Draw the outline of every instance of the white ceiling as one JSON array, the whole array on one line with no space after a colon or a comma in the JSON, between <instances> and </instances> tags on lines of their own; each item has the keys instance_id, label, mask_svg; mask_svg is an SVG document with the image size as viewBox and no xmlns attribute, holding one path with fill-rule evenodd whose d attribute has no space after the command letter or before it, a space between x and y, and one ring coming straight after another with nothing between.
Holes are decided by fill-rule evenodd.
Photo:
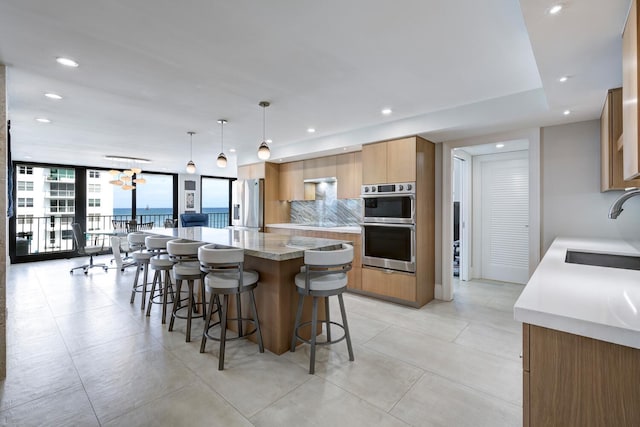
<instances>
[{"instance_id":1,"label":"white ceiling","mask_svg":"<svg viewBox=\"0 0 640 427\"><path fill-rule=\"evenodd\" d=\"M0 5L0 61L8 66L8 103L12 129L13 160L111 167L117 165L103 158L107 153L152 159L148 170L182 172L190 156L187 131L194 130L193 158L201 174L235 176L235 165L257 162L256 150L262 139L262 111L257 102L267 100L273 104L265 110L267 138L271 138L272 160L295 159L357 148L363 143L417 133L435 142L517 128L549 125L598 118L607 89L621 85L621 33L630 0L564 0L565 9L556 16L546 14L553 0L407 0L399 2L363 0L286 1L152 0L94 2L83 0L1 0ZM231 162L225 171L214 165L220 150L219 117L229 120L224 130L224 149ZM54 60L62 55L79 61L77 70L61 66ZM65 98L59 101L44 98L44 92L56 92ZM379 111L385 107L393 108L393 115L383 116ZM50 124L37 123L36 116L52 119ZM572 76L565 84L556 80L563 75ZM561 113L567 108L574 112L567 117ZM314 135L305 130L312 126L318 130Z\"/></svg>"}]
</instances>

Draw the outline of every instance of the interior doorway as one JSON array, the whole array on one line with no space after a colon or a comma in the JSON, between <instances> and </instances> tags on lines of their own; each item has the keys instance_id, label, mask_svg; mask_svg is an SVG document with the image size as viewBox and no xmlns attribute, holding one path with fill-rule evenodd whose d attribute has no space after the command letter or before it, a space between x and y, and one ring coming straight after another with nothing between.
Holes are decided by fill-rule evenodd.
<instances>
[{"instance_id":1,"label":"interior doorway","mask_svg":"<svg viewBox=\"0 0 640 427\"><path fill-rule=\"evenodd\" d=\"M536 206L537 192L530 194L531 175L536 170L530 171L529 140L524 139L507 140L475 145L454 147L449 150L451 166L450 173L451 196L449 210L446 214L450 215L452 232L450 236L452 247L450 268L448 274L451 297L453 297L453 284L457 281L490 280L526 284L531 268L532 250L537 244L534 236L532 241L530 224L539 220L530 217L531 206ZM443 264L443 286L446 282L444 275L445 269Z\"/></svg>"}]
</instances>

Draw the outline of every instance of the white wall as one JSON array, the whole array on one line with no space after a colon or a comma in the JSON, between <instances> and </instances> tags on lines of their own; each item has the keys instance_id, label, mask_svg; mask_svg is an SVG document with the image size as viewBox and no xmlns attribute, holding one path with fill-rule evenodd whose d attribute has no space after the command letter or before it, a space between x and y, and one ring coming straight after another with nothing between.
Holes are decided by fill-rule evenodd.
<instances>
[{"instance_id":1,"label":"white wall","mask_svg":"<svg viewBox=\"0 0 640 427\"><path fill-rule=\"evenodd\" d=\"M608 219L608 211L612 203L623 192L619 191L600 193L600 128L598 120L589 121L543 128L541 140L542 152L542 228L542 254L546 251L556 236L580 237L597 237L620 238L627 240L640 240L640 197L632 198L625 203L623 213L615 220Z\"/></svg>"}]
</instances>

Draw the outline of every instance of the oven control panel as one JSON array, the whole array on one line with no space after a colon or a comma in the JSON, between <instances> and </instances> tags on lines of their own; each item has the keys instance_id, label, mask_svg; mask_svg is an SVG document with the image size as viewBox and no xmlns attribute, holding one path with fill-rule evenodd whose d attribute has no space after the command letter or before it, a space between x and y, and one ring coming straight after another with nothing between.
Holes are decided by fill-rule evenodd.
<instances>
[{"instance_id":1,"label":"oven control panel","mask_svg":"<svg viewBox=\"0 0 640 427\"><path fill-rule=\"evenodd\" d=\"M394 183L388 184L366 185L361 186L361 195L390 194L415 194L415 182L409 182L407 183Z\"/></svg>"}]
</instances>

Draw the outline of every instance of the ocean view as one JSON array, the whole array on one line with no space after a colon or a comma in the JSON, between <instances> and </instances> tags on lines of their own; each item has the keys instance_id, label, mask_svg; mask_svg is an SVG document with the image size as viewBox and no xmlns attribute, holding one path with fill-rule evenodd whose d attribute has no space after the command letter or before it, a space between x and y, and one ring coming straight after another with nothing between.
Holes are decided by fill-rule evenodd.
<instances>
[{"instance_id":1,"label":"ocean view","mask_svg":"<svg viewBox=\"0 0 640 427\"><path fill-rule=\"evenodd\" d=\"M166 219L171 219L173 216L171 208L144 208L140 209L137 209L137 219L139 223L148 222L153 222L155 227L163 227ZM228 208L216 207L210 207L208 208L203 208L201 213L208 214L209 220L208 227L221 228L229 225ZM132 213L130 208L113 208L113 215L114 219L126 219L131 218Z\"/></svg>"},{"instance_id":2,"label":"ocean view","mask_svg":"<svg viewBox=\"0 0 640 427\"><path fill-rule=\"evenodd\" d=\"M137 211L138 215L168 215L172 214L172 208L138 208ZM206 207L202 209L202 213L224 213L228 212L228 207ZM131 216L131 208L113 208L113 216Z\"/></svg>"}]
</instances>

